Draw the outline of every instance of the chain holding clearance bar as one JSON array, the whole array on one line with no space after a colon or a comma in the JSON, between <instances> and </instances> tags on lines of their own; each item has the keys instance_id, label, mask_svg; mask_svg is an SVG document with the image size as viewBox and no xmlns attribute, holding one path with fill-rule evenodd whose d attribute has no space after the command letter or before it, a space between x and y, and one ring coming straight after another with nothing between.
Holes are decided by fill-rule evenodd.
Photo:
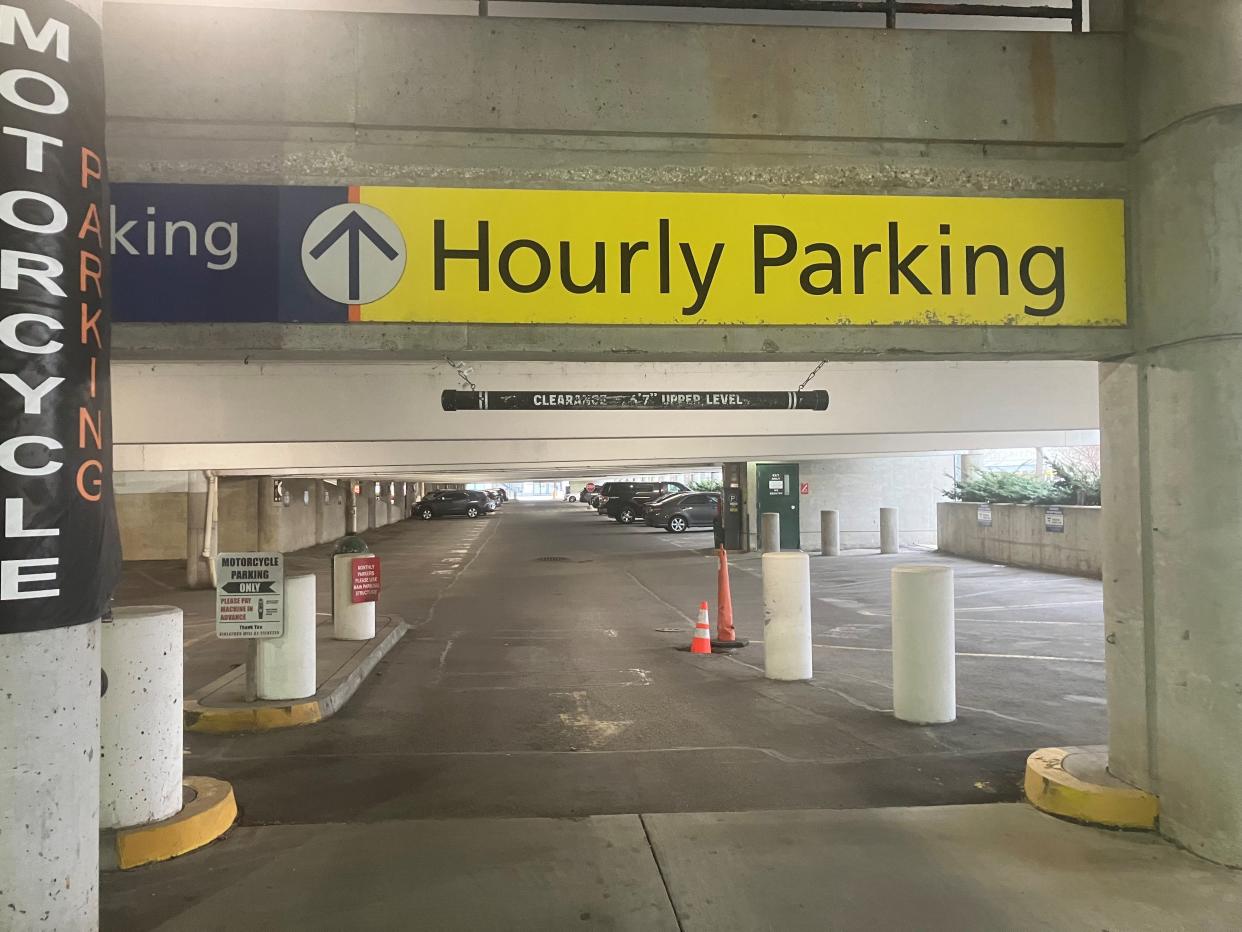
<instances>
[{"instance_id":1,"label":"chain holding clearance bar","mask_svg":"<svg viewBox=\"0 0 1242 932\"><path fill-rule=\"evenodd\" d=\"M746 392L694 391L659 392L584 392L548 391L538 392L470 391L445 390L442 394L442 406L444 411L535 410L796 410L826 411L830 402L827 390Z\"/></svg>"}]
</instances>

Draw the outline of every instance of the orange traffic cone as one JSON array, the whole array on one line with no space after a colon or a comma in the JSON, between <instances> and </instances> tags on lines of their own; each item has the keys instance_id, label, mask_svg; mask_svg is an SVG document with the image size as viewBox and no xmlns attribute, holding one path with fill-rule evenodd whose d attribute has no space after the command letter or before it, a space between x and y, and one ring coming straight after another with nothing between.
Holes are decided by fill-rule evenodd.
<instances>
[{"instance_id":1,"label":"orange traffic cone","mask_svg":"<svg viewBox=\"0 0 1242 932\"><path fill-rule=\"evenodd\" d=\"M711 641L712 648L725 649L745 647L749 642L744 639L738 639L734 628L727 558L727 552L722 546L718 549L719 565L717 637Z\"/></svg>"},{"instance_id":2,"label":"orange traffic cone","mask_svg":"<svg viewBox=\"0 0 1242 932\"><path fill-rule=\"evenodd\" d=\"M708 613L708 603L705 601L701 603L692 642L690 649L691 653L700 654L710 654L712 650L710 635L710 625Z\"/></svg>"}]
</instances>

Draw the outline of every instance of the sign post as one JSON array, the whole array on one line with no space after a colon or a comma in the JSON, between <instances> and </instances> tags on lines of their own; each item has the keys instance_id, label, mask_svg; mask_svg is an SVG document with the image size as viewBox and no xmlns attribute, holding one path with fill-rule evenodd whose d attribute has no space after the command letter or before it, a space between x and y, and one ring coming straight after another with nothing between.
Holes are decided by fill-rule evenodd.
<instances>
[{"instance_id":1,"label":"sign post","mask_svg":"<svg viewBox=\"0 0 1242 932\"><path fill-rule=\"evenodd\" d=\"M245 701L254 701L258 698L257 668L259 639L281 637L284 632L284 555L279 553L219 553L217 557L217 601L216 634L221 639L248 638L245 693Z\"/></svg>"},{"instance_id":2,"label":"sign post","mask_svg":"<svg viewBox=\"0 0 1242 932\"><path fill-rule=\"evenodd\" d=\"M221 639L281 637L284 632L284 555L279 553L220 553L217 557L217 606L216 635Z\"/></svg>"},{"instance_id":3,"label":"sign post","mask_svg":"<svg viewBox=\"0 0 1242 932\"><path fill-rule=\"evenodd\" d=\"M351 603L356 604L378 601L381 585L381 575L380 560L378 556L368 555L354 557L351 564Z\"/></svg>"}]
</instances>

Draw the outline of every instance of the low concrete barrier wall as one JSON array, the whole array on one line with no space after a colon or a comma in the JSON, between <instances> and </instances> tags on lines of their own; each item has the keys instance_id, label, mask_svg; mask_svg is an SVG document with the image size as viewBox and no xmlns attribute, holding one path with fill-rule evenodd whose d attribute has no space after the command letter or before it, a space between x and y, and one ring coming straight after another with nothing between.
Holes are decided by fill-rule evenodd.
<instances>
[{"instance_id":1,"label":"low concrete barrier wall","mask_svg":"<svg viewBox=\"0 0 1242 932\"><path fill-rule=\"evenodd\" d=\"M1102 576L1101 508L1097 506L1060 506L1050 510L1049 506L998 504L984 506L974 503L942 502L937 505L938 529L936 533L940 552L999 563L1029 567L1098 578Z\"/></svg>"}]
</instances>

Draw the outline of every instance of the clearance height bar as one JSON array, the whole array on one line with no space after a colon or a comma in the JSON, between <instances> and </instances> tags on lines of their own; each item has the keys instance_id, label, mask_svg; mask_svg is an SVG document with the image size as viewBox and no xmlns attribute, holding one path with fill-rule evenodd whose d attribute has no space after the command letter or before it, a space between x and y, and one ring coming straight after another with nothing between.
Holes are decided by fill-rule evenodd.
<instances>
[{"instance_id":1,"label":"clearance height bar","mask_svg":"<svg viewBox=\"0 0 1242 932\"><path fill-rule=\"evenodd\" d=\"M442 394L442 406L444 411L537 410L794 410L826 411L829 403L828 391L822 390L778 392L532 392L467 391L445 390Z\"/></svg>"}]
</instances>

